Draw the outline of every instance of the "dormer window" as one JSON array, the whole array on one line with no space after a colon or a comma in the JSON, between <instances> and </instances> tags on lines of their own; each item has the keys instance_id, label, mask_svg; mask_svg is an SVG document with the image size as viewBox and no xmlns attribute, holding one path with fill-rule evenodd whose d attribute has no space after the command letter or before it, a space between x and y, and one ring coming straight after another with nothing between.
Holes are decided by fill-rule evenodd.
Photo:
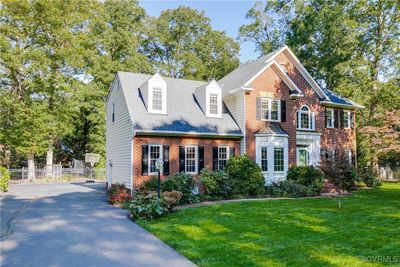
<instances>
[{"instance_id":1,"label":"dormer window","mask_svg":"<svg viewBox=\"0 0 400 267\"><path fill-rule=\"evenodd\" d=\"M206 116L209 117L214 117L221 118L222 116L222 99L221 90L217 91L216 89L212 88L206 93Z\"/></svg>"},{"instance_id":2,"label":"dormer window","mask_svg":"<svg viewBox=\"0 0 400 267\"><path fill-rule=\"evenodd\" d=\"M314 114L310 109L308 106L305 105L301 107L297 114L297 128L303 130L314 130L315 128L315 122Z\"/></svg>"},{"instance_id":3,"label":"dormer window","mask_svg":"<svg viewBox=\"0 0 400 267\"><path fill-rule=\"evenodd\" d=\"M158 111L162 111L163 109L162 92L163 91L162 88L153 88L152 99L152 106L153 110Z\"/></svg>"}]
</instances>

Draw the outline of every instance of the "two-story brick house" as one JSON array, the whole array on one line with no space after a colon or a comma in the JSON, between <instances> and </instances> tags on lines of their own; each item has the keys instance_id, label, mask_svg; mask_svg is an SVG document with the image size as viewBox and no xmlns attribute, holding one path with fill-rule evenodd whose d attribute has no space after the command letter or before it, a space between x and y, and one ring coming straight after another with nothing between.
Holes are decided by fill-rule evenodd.
<instances>
[{"instance_id":1,"label":"two-story brick house","mask_svg":"<svg viewBox=\"0 0 400 267\"><path fill-rule=\"evenodd\" d=\"M267 183L285 179L289 167L295 165L320 165L322 160L327 157L334 157L338 153L343 153L355 164L356 145L355 132L355 111L361 106L330 91L321 89L287 46L240 66L221 80L206 82L162 77L160 74L150 75L120 72L116 75L107 99L107 130L106 134L107 166L107 183L125 183L131 190L156 173L155 160L161 157L164 161L163 176L179 172L198 174L202 168L223 169L228 159L233 155L246 154L258 163L262 169Z\"/></svg>"}]
</instances>

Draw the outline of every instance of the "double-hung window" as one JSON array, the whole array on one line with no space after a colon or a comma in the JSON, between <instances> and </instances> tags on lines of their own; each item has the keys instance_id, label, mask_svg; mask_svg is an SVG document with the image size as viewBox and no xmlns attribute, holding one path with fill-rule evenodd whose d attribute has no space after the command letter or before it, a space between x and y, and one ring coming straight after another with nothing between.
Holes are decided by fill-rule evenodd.
<instances>
[{"instance_id":1,"label":"double-hung window","mask_svg":"<svg viewBox=\"0 0 400 267\"><path fill-rule=\"evenodd\" d=\"M329 108L330 109L326 109L326 127L329 128L334 128L334 110Z\"/></svg>"},{"instance_id":2,"label":"double-hung window","mask_svg":"<svg viewBox=\"0 0 400 267\"><path fill-rule=\"evenodd\" d=\"M188 173L197 173L197 146L189 145L187 146L185 146L185 172Z\"/></svg>"},{"instance_id":3,"label":"double-hung window","mask_svg":"<svg viewBox=\"0 0 400 267\"><path fill-rule=\"evenodd\" d=\"M268 147L261 147L261 168L263 172L267 172L268 170Z\"/></svg>"},{"instance_id":4,"label":"double-hung window","mask_svg":"<svg viewBox=\"0 0 400 267\"><path fill-rule=\"evenodd\" d=\"M152 109L156 111L162 111L163 109L163 89L161 88L153 88L152 91Z\"/></svg>"},{"instance_id":5,"label":"double-hung window","mask_svg":"<svg viewBox=\"0 0 400 267\"><path fill-rule=\"evenodd\" d=\"M314 114L310 109L308 106L304 106L298 111L297 116L297 127L298 129L309 130L314 130Z\"/></svg>"},{"instance_id":6,"label":"double-hung window","mask_svg":"<svg viewBox=\"0 0 400 267\"><path fill-rule=\"evenodd\" d=\"M278 172L279 171L284 171L284 148L280 147L274 147L274 171Z\"/></svg>"},{"instance_id":7,"label":"double-hung window","mask_svg":"<svg viewBox=\"0 0 400 267\"><path fill-rule=\"evenodd\" d=\"M226 165L229 158L229 150L227 146L219 146L218 149L218 170L224 170Z\"/></svg>"},{"instance_id":8,"label":"double-hung window","mask_svg":"<svg viewBox=\"0 0 400 267\"><path fill-rule=\"evenodd\" d=\"M280 100L273 99L267 98L261 98L261 107L260 105L261 113L261 118L262 120L273 121L280 121Z\"/></svg>"},{"instance_id":9,"label":"double-hung window","mask_svg":"<svg viewBox=\"0 0 400 267\"><path fill-rule=\"evenodd\" d=\"M209 94L209 106L210 104L209 110L210 114L214 115L218 115L218 107L219 109L218 100L218 95L216 94Z\"/></svg>"},{"instance_id":10,"label":"double-hung window","mask_svg":"<svg viewBox=\"0 0 400 267\"><path fill-rule=\"evenodd\" d=\"M351 112L349 111L343 111L343 118L344 128L351 128L351 118L350 120L351 114L350 116Z\"/></svg>"},{"instance_id":11,"label":"double-hung window","mask_svg":"<svg viewBox=\"0 0 400 267\"><path fill-rule=\"evenodd\" d=\"M346 161L350 164L352 164L352 153L351 149L345 149L344 152L344 156Z\"/></svg>"},{"instance_id":12,"label":"double-hung window","mask_svg":"<svg viewBox=\"0 0 400 267\"><path fill-rule=\"evenodd\" d=\"M157 171L155 163L157 159L162 158L162 145L149 145L149 154L148 152L149 158L149 173L156 173Z\"/></svg>"}]
</instances>

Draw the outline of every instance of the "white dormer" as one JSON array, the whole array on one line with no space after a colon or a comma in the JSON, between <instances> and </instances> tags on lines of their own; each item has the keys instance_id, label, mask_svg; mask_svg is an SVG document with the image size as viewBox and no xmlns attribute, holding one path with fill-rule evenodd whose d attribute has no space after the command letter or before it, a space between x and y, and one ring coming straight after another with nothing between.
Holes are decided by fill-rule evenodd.
<instances>
[{"instance_id":1,"label":"white dormer","mask_svg":"<svg viewBox=\"0 0 400 267\"><path fill-rule=\"evenodd\" d=\"M147 109L149 113L162 114L167 114L167 84L160 74L157 73L151 77L146 83L141 86L141 90Z\"/></svg>"},{"instance_id":2,"label":"white dormer","mask_svg":"<svg viewBox=\"0 0 400 267\"><path fill-rule=\"evenodd\" d=\"M214 79L212 81L196 89L195 95L198 102L203 111L207 117L211 117L220 118L222 117L222 89L218 83Z\"/></svg>"}]
</instances>

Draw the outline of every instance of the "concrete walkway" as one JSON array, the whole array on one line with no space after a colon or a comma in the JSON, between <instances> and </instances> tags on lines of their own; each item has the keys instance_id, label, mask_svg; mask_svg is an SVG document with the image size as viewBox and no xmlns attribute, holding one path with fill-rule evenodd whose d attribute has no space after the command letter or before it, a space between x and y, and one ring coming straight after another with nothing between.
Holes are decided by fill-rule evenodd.
<instances>
[{"instance_id":1,"label":"concrete walkway","mask_svg":"<svg viewBox=\"0 0 400 267\"><path fill-rule=\"evenodd\" d=\"M0 263L1 267L22 266L57 266L73 267L78 266L93 266L100 267L105 266L196 266L151 234L129 220L126 211L107 205L104 190L104 184L68 183L58 183L56 184L38 184L13 186L8 193L2 194L1 199L1 244Z\"/></svg>"}]
</instances>

